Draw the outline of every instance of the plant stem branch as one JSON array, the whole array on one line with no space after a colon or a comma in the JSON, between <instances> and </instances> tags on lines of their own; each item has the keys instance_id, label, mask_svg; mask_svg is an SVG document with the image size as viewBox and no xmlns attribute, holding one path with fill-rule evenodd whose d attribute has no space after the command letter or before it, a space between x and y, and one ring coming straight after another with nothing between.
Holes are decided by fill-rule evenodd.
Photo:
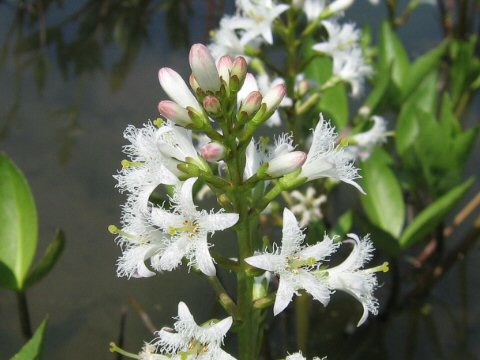
<instances>
[{"instance_id":1,"label":"plant stem branch","mask_svg":"<svg viewBox=\"0 0 480 360\"><path fill-rule=\"evenodd\" d=\"M21 328L22 335L26 343L32 336L32 330L29 312L27 299L25 291L17 291L16 294L18 309Z\"/></svg>"}]
</instances>

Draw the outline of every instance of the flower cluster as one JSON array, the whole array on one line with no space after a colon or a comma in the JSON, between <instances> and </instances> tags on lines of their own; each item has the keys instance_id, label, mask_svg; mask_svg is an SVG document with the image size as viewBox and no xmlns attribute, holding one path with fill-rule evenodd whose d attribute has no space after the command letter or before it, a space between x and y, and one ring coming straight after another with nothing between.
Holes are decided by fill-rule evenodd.
<instances>
[{"instance_id":1,"label":"flower cluster","mask_svg":"<svg viewBox=\"0 0 480 360\"><path fill-rule=\"evenodd\" d=\"M191 74L187 84L177 72L169 68L159 69L159 83L169 98L158 103L158 110L162 117L140 127L128 126L124 134L129 143L123 149L127 157L115 177L120 190L128 195L122 210L121 227L109 226L122 250L117 266L117 276L148 277L160 272L174 270L184 262L188 267L204 275L212 283L222 305L230 316L223 320L197 325L184 302L179 303L177 320L173 329L163 328L156 333L157 337L133 357L145 360L172 359L235 359L220 348L231 325L238 325L239 348L254 352L259 346L247 332L253 329L241 325L257 326L261 339L263 308L254 306L256 300L274 299L273 312L275 316L287 307L294 297L304 290L326 307L335 290L347 292L362 304L364 311L358 325L365 321L369 313L377 314L378 303L373 294L377 284L376 271L386 271L387 264L365 270L364 265L372 258L373 246L367 235L362 239L352 233L344 243L354 245L349 256L337 266L328 267L328 262L341 245L336 236L326 235L314 245L303 245L305 235L301 227L323 218L320 208L327 197L312 183L303 195L299 188L303 185L321 179L328 179L328 185L343 182L365 194L357 180L361 177L354 160L367 158L376 144L384 140L386 131L383 119L374 117L374 126L366 132L350 136L353 145L345 146L331 122L317 111L312 119L311 142L301 142L294 130L274 135L271 139L255 135L261 126L284 125L278 109L286 109L293 115L299 115L302 107L316 99L315 95L304 103L304 94L314 87L302 73L285 80L262 73L256 76L247 72L247 58L238 54L248 54L263 44L273 44L277 25L285 11L293 11L295 16L305 13L308 26L322 26L327 37L314 46L315 56L330 56L333 60L332 82L339 80L350 83L353 93L359 92L368 67L364 63L358 45L359 33L352 24L341 25L331 19L351 5L352 1L339 0L328 2L317 0L293 1L288 4L273 1L237 0L237 15L223 19L210 50L202 44L192 45L189 56ZM288 204L292 208L283 210L282 246L274 244L270 252L260 252L266 243L260 241L258 219L276 197L290 191ZM237 233L238 258L227 258L211 252L213 234L229 228ZM216 263L236 273L239 288L236 301L230 297L217 276ZM220 210L203 209L194 203L196 184L202 188L196 199L208 192L215 196ZM273 287L268 279L278 276L278 289ZM289 355L287 359L302 359L301 353ZM167 196L161 195L159 190L166 190ZM300 224L293 213L301 216ZM316 89L325 90L325 83Z\"/></svg>"},{"instance_id":2,"label":"flower cluster","mask_svg":"<svg viewBox=\"0 0 480 360\"><path fill-rule=\"evenodd\" d=\"M305 237L293 213L289 209L284 209L283 217L282 244L281 248L275 247L272 253L267 252L247 258L246 262L253 266L273 273L279 277L279 284L275 299L274 310L275 316L285 309L292 300L294 294L299 295L298 290L304 290L325 306L329 303L331 294L337 290L345 291L353 296L362 304L364 311L358 326L364 323L370 313L377 314L378 304L372 293L377 285L375 271L388 271L388 265L384 264L378 267L367 269L361 269L372 257L373 245L367 236L361 240L356 234L349 234L346 243L353 243L353 248L349 256L340 264L330 268L326 268L327 259L341 246L335 237L324 236L323 240L312 246L301 246Z\"/></svg>"}]
</instances>

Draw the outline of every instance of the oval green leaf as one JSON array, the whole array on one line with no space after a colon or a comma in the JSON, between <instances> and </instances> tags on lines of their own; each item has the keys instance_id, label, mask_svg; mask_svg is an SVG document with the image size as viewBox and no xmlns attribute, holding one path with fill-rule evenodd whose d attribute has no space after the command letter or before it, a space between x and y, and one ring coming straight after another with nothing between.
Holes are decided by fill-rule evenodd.
<instances>
[{"instance_id":1,"label":"oval green leaf","mask_svg":"<svg viewBox=\"0 0 480 360\"><path fill-rule=\"evenodd\" d=\"M37 214L33 197L27 181L21 172L9 158L4 154L0 154L0 274L0 285L14 291L18 291L24 288L25 280L36 251L38 231L37 224Z\"/></svg>"},{"instance_id":2,"label":"oval green leaf","mask_svg":"<svg viewBox=\"0 0 480 360\"><path fill-rule=\"evenodd\" d=\"M405 207L402 194L401 189L396 177L386 162L384 157L381 151L377 150L370 158L370 159L362 164L362 178L360 183L368 195L361 197L361 203L370 221L375 225L395 238L399 237L404 223L405 213Z\"/></svg>"}]
</instances>

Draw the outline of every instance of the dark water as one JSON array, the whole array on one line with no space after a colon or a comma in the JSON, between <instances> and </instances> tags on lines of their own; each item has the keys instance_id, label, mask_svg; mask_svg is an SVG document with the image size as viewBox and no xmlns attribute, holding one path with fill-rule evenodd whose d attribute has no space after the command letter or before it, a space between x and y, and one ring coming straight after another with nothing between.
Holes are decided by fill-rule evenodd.
<instances>
[{"instance_id":1,"label":"dark water","mask_svg":"<svg viewBox=\"0 0 480 360\"><path fill-rule=\"evenodd\" d=\"M44 251L58 226L65 230L67 238L66 249L56 269L42 282L28 292L33 325L38 325L46 313L51 315L46 337L45 359L114 359L108 351L108 343L118 337L121 313L131 295L148 312L156 327L170 324L179 300L184 300L201 323L217 311L214 295L205 281L195 275L188 275L185 268L148 279L134 280L118 279L115 274L115 262L120 253L106 229L109 224L119 224L120 204L125 200L114 188L115 182L112 176L120 166L123 129L129 124L139 124L157 117L156 104L163 98L157 78L158 68L169 65L187 76L187 49L182 43L205 42L210 24L216 21L208 9L209 1L190 1L192 13L188 14L179 0L180 17L174 11L166 14L164 7L177 1L142 2L122 1L117 4L147 4L145 11L137 16L136 37L129 40L129 49L138 45L137 53L124 54L122 47L108 42L108 38L124 39L124 35L104 24L94 26L98 47L79 41L77 50L63 49L59 55L51 43L41 51L31 51L32 44L16 45L15 32L8 34L15 17L16 1L0 1L0 34L3 46L8 40L12 44L0 72L0 149L7 152L24 172L31 185L37 203L40 227L39 252ZM394 318L370 337L365 346L371 347L370 359L475 359L480 351L479 319L480 281L476 264L480 258L477 246L469 257L447 275L431 296L431 317L424 308L423 315L403 314ZM353 303L340 295L326 311L320 310L320 317L329 325L332 318L338 324L327 331L318 328L311 336L319 341L326 353L337 354L338 358L363 358L354 355L351 349L339 344L333 337L343 340L355 315L345 311ZM22 344L14 295L0 289L0 359L9 359ZM435 10L424 6L399 33L409 41L409 50L414 55L434 44L439 36ZM78 24L93 19L96 12L81 11L76 18L67 21L69 15L82 8L84 1L69 1L61 9L53 5L46 10L44 21L48 28L64 22L61 31L66 42L73 40L82 29ZM132 308L128 307L125 348L135 351L152 336ZM369 23L376 28L384 11L360 2L348 12L347 17L361 24ZM133 10L124 9L111 16L110 21L123 19L128 25ZM38 21L22 27L25 34L34 34L38 29ZM478 150L468 172L475 173L479 162ZM58 35L47 30L47 39ZM413 331L416 320L418 332ZM231 1L225 5L231 10Z\"/></svg>"}]
</instances>

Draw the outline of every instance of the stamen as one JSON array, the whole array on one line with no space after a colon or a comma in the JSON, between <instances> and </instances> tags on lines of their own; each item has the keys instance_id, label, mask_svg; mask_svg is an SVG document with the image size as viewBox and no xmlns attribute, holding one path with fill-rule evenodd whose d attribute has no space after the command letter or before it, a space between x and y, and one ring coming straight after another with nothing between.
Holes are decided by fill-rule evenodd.
<instances>
[{"instance_id":1,"label":"stamen","mask_svg":"<svg viewBox=\"0 0 480 360\"><path fill-rule=\"evenodd\" d=\"M110 346L109 351L113 353L115 352L127 357L135 359L140 359L140 356L137 354L131 353L124 350L118 347L114 342L110 342Z\"/></svg>"},{"instance_id":2,"label":"stamen","mask_svg":"<svg viewBox=\"0 0 480 360\"><path fill-rule=\"evenodd\" d=\"M108 227L108 231L112 234L119 235L124 237L128 239L135 240L137 239L137 237L131 234L125 232L114 225L109 225Z\"/></svg>"},{"instance_id":3,"label":"stamen","mask_svg":"<svg viewBox=\"0 0 480 360\"><path fill-rule=\"evenodd\" d=\"M312 257L310 257L306 259L302 259L301 260L299 256L293 256L288 259L288 267L294 271L304 266L311 266L315 265L316 261L316 259Z\"/></svg>"},{"instance_id":4,"label":"stamen","mask_svg":"<svg viewBox=\"0 0 480 360\"><path fill-rule=\"evenodd\" d=\"M164 125L164 121L160 118L157 118L157 119L153 121L153 124L159 128L163 126Z\"/></svg>"},{"instance_id":5,"label":"stamen","mask_svg":"<svg viewBox=\"0 0 480 360\"><path fill-rule=\"evenodd\" d=\"M184 226L178 227L169 227L168 229L168 233L172 236L182 232L187 234L187 236L191 237L197 233L199 228L199 225L194 222L191 222L186 220L185 222L184 220Z\"/></svg>"},{"instance_id":6,"label":"stamen","mask_svg":"<svg viewBox=\"0 0 480 360\"><path fill-rule=\"evenodd\" d=\"M139 166L143 165L143 162L133 162L125 159L121 161L122 168L124 169L135 166Z\"/></svg>"},{"instance_id":7,"label":"stamen","mask_svg":"<svg viewBox=\"0 0 480 360\"><path fill-rule=\"evenodd\" d=\"M367 269L363 270L366 272L388 272L389 270L389 264L388 262L384 262L383 264L372 268Z\"/></svg>"}]
</instances>

